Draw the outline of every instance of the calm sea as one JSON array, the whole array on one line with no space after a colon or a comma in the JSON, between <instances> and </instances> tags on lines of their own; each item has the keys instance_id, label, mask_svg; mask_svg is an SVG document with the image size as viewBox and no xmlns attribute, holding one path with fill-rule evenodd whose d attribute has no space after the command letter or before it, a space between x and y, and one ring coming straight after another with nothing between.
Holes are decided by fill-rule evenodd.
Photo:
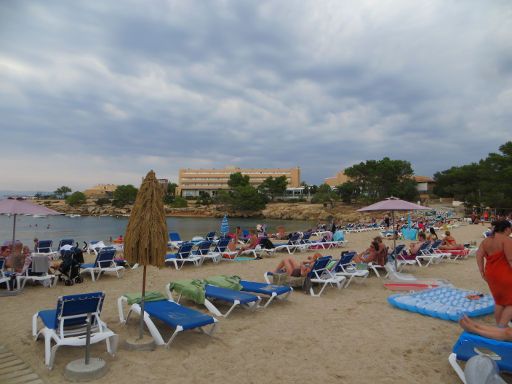
<instances>
[{"instance_id":1,"label":"calm sea","mask_svg":"<svg viewBox=\"0 0 512 384\"><path fill-rule=\"evenodd\" d=\"M72 218L65 216L50 216L42 218L36 218L29 216L17 216L16 227L16 239L32 247L33 238L53 240L55 246L60 239L71 238L79 242L95 240L109 241L109 239L124 235L128 221L126 217L117 218L113 217L78 217ZM221 218L167 218L168 232L178 232L183 239L190 239L194 236L203 236L210 231L220 231ZM302 221L248 219L233 218L228 220L231 232L238 226L244 229L255 228L257 224L267 224L267 232L275 232L278 226L283 225L287 231L304 231L317 223ZM13 217L0 215L0 244L7 240L12 240Z\"/></svg>"}]
</instances>

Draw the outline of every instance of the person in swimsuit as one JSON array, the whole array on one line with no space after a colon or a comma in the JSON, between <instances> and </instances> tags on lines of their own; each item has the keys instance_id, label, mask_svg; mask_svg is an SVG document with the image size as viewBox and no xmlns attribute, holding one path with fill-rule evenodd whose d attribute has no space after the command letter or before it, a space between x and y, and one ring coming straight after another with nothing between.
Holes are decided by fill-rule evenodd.
<instances>
[{"instance_id":1,"label":"person in swimsuit","mask_svg":"<svg viewBox=\"0 0 512 384\"><path fill-rule=\"evenodd\" d=\"M452 236L450 231L445 231L445 236L443 240L443 241L439 247L440 250L457 250L464 249L464 245L458 244L457 243L454 237Z\"/></svg>"},{"instance_id":2,"label":"person in swimsuit","mask_svg":"<svg viewBox=\"0 0 512 384\"><path fill-rule=\"evenodd\" d=\"M512 239L509 237L512 232L512 224L506 220L501 220L492 223L494 228L493 235L483 240L477 252L476 259L479 270L482 277L488 284L490 290L495 302L495 319L498 327L506 328L512 319Z\"/></svg>"},{"instance_id":3,"label":"person in swimsuit","mask_svg":"<svg viewBox=\"0 0 512 384\"><path fill-rule=\"evenodd\" d=\"M312 267L317 259L323 256L319 253L316 253L312 256L308 256L306 260L300 263L295 259L290 257L283 259L278 265L274 273L278 273L284 271L290 276L297 277L306 276L310 272Z\"/></svg>"},{"instance_id":4,"label":"person in swimsuit","mask_svg":"<svg viewBox=\"0 0 512 384\"><path fill-rule=\"evenodd\" d=\"M372 262L376 260L379 254L379 250L381 249L381 243L379 243L378 239L374 238L370 245L371 246L364 251L354 257L353 262L360 263L368 263Z\"/></svg>"},{"instance_id":5,"label":"person in swimsuit","mask_svg":"<svg viewBox=\"0 0 512 384\"><path fill-rule=\"evenodd\" d=\"M250 234L249 238L248 243L244 246L238 251L238 255L247 250L254 249L258 245L260 240L259 239L254 229L250 229Z\"/></svg>"},{"instance_id":6,"label":"person in swimsuit","mask_svg":"<svg viewBox=\"0 0 512 384\"><path fill-rule=\"evenodd\" d=\"M476 322L470 319L466 315L459 321L459 325L465 330L472 333L488 338L505 341L512 341L512 328L508 327L499 327L482 324Z\"/></svg>"}]
</instances>

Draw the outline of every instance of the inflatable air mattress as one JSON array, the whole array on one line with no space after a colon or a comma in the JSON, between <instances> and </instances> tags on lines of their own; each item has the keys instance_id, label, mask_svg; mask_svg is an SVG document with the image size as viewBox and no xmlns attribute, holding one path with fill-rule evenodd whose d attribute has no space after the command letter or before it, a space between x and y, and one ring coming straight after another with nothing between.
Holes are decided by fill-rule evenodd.
<instances>
[{"instance_id":1,"label":"inflatable air mattress","mask_svg":"<svg viewBox=\"0 0 512 384\"><path fill-rule=\"evenodd\" d=\"M398 308L445 320L457 321L464 315L471 317L483 316L494 312L494 299L489 295L483 295L476 292L450 287L441 287L408 294L399 294L388 297L388 302L392 305Z\"/></svg>"}]
</instances>

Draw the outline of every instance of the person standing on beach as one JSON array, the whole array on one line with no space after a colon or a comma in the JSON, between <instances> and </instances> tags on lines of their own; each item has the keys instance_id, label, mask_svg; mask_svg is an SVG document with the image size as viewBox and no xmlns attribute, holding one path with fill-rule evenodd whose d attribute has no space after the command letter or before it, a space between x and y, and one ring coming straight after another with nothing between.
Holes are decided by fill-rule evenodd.
<instances>
[{"instance_id":1,"label":"person standing on beach","mask_svg":"<svg viewBox=\"0 0 512 384\"><path fill-rule=\"evenodd\" d=\"M476 259L479 270L482 277L488 284L495 302L495 319L498 327L504 328L508 327L508 323L512 320L512 239L509 237L512 232L512 224L506 220L501 220L492 223L494 229L492 235L483 240L477 252Z\"/></svg>"}]
</instances>

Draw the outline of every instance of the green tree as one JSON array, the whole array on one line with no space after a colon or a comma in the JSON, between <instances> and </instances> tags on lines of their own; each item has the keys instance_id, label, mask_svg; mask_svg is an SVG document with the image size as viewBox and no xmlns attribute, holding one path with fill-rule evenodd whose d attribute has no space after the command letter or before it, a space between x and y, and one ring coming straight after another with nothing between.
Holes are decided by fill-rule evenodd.
<instances>
[{"instance_id":1,"label":"green tree","mask_svg":"<svg viewBox=\"0 0 512 384\"><path fill-rule=\"evenodd\" d=\"M258 187L258 191L270 197L273 202L275 197L283 195L285 192L288 184L286 176L280 176L275 178L271 177L266 178Z\"/></svg>"},{"instance_id":2,"label":"green tree","mask_svg":"<svg viewBox=\"0 0 512 384\"><path fill-rule=\"evenodd\" d=\"M265 208L266 204L266 200L265 196L259 193L257 189L249 185L244 186L239 186L235 188L232 192L231 206L234 210L247 211L257 211Z\"/></svg>"},{"instance_id":3,"label":"green tree","mask_svg":"<svg viewBox=\"0 0 512 384\"><path fill-rule=\"evenodd\" d=\"M99 206L101 206L106 205L111 203L111 200L107 198L100 198L96 200L95 204Z\"/></svg>"},{"instance_id":4,"label":"green tree","mask_svg":"<svg viewBox=\"0 0 512 384\"><path fill-rule=\"evenodd\" d=\"M228 187L233 188L245 186L249 186L250 184L250 178L248 175L244 175L243 176L241 172L235 172L237 173L230 174L230 176L228 182Z\"/></svg>"},{"instance_id":5,"label":"green tree","mask_svg":"<svg viewBox=\"0 0 512 384\"><path fill-rule=\"evenodd\" d=\"M122 207L128 204L134 204L138 190L132 185L119 185L116 189L113 194L113 205L117 207Z\"/></svg>"},{"instance_id":6,"label":"green tree","mask_svg":"<svg viewBox=\"0 0 512 384\"><path fill-rule=\"evenodd\" d=\"M66 203L71 206L77 206L82 204L86 202L86 197L84 193L77 191L73 193L70 196L66 197Z\"/></svg>"},{"instance_id":7,"label":"green tree","mask_svg":"<svg viewBox=\"0 0 512 384\"><path fill-rule=\"evenodd\" d=\"M72 192L71 188L70 188L66 186L62 186L60 187L54 191L54 194L64 199L66 198L68 193Z\"/></svg>"},{"instance_id":8,"label":"green tree","mask_svg":"<svg viewBox=\"0 0 512 384\"><path fill-rule=\"evenodd\" d=\"M357 199L360 195L360 191L358 187L354 182L348 181L336 187L336 190L338 194L343 202L348 204L352 203L352 201Z\"/></svg>"},{"instance_id":9,"label":"green tree","mask_svg":"<svg viewBox=\"0 0 512 384\"><path fill-rule=\"evenodd\" d=\"M413 172L411 164L407 161L399 160L392 160L386 157L381 160L369 160L345 169L344 173L349 177L351 182L360 190L360 197L371 202L383 199L387 197L394 196L408 200L415 200L418 194L415 187L416 183L413 178Z\"/></svg>"},{"instance_id":10,"label":"green tree","mask_svg":"<svg viewBox=\"0 0 512 384\"><path fill-rule=\"evenodd\" d=\"M318 187L316 192L314 195L311 200L312 203L330 203L332 204L334 200L335 201L339 199L337 193L333 191L331 187L327 184L323 184Z\"/></svg>"},{"instance_id":11,"label":"green tree","mask_svg":"<svg viewBox=\"0 0 512 384\"><path fill-rule=\"evenodd\" d=\"M178 186L179 185L173 182L169 182L171 183L168 183L167 188L166 195L175 196L176 189Z\"/></svg>"},{"instance_id":12,"label":"green tree","mask_svg":"<svg viewBox=\"0 0 512 384\"><path fill-rule=\"evenodd\" d=\"M490 153L487 158L481 160L477 163L474 162L469 164L451 168L444 171L438 172L433 176L436 182L434 193L442 197L451 197L464 202L466 206L478 206L482 205L505 210L512 208L512 142L509 141L499 147L500 153Z\"/></svg>"},{"instance_id":13,"label":"green tree","mask_svg":"<svg viewBox=\"0 0 512 384\"><path fill-rule=\"evenodd\" d=\"M208 206L211 205L212 201L211 195L206 192L202 191L200 191L197 199L196 202L197 205L204 205Z\"/></svg>"},{"instance_id":14,"label":"green tree","mask_svg":"<svg viewBox=\"0 0 512 384\"><path fill-rule=\"evenodd\" d=\"M316 194L318 191L318 186L313 184L313 185L308 186L308 193L312 195Z\"/></svg>"},{"instance_id":15,"label":"green tree","mask_svg":"<svg viewBox=\"0 0 512 384\"><path fill-rule=\"evenodd\" d=\"M170 205L171 207L176 208L186 208L188 205L188 203L186 199L178 196L176 197L175 197L173 201Z\"/></svg>"}]
</instances>

